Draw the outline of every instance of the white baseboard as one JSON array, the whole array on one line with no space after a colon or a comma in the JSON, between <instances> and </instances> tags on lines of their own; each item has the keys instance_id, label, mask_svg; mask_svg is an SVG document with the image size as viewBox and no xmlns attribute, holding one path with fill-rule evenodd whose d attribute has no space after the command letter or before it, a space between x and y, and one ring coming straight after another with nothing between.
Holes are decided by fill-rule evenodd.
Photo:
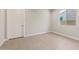
<instances>
[{"instance_id":1,"label":"white baseboard","mask_svg":"<svg viewBox=\"0 0 79 59\"><path fill-rule=\"evenodd\" d=\"M24 37L35 36L36 35L48 33L49 32L42 32L40 33L36 33L32 34L24 35ZM4 42L10 39L11 38L7 39L4 39L0 41L0 48L4 43Z\"/></svg>"},{"instance_id":2,"label":"white baseboard","mask_svg":"<svg viewBox=\"0 0 79 59\"><path fill-rule=\"evenodd\" d=\"M70 38L75 40L79 40L79 37L72 36L67 34L65 34L58 32L53 31L52 33L54 33L65 37ZM36 33L32 34L24 35L24 37L35 36L36 35L48 33L49 32L42 32L40 33ZM2 46L4 42L8 40L9 39L4 39L0 41L0 48Z\"/></svg>"},{"instance_id":3,"label":"white baseboard","mask_svg":"<svg viewBox=\"0 0 79 59\"><path fill-rule=\"evenodd\" d=\"M53 31L52 33L54 33L65 37L70 38L75 40L79 40L79 37L72 36L67 34L65 34L58 32Z\"/></svg>"},{"instance_id":4,"label":"white baseboard","mask_svg":"<svg viewBox=\"0 0 79 59\"><path fill-rule=\"evenodd\" d=\"M8 40L11 39L22 37L24 36L18 35L20 36L15 35L17 36L8 36L7 38Z\"/></svg>"},{"instance_id":5,"label":"white baseboard","mask_svg":"<svg viewBox=\"0 0 79 59\"><path fill-rule=\"evenodd\" d=\"M0 48L4 43L4 42L9 40L10 39L11 39L10 37L9 39L4 39L0 41ZM20 37L15 37L18 38Z\"/></svg>"},{"instance_id":6,"label":"white baseboard","mask_svg":"<svg viewBox=\"0 0 79 59\"><path fill-rule=\"evenodd\" d=\"M4 43L6 40L7 42L7 39L4 39L0 41L0 48Z\"/></svg>"},{"instance_id":7,"label":"white baseboard","mask_svg":"<svg viewBox=\"0 0 79 59\"><path fill-rule=\"evenodd\" d=\"M24 35L24 37L35 36L36 35L48 33L49 32L40 32L42 33L38 33L30 34Z\"/></svg>"}]
</instances>

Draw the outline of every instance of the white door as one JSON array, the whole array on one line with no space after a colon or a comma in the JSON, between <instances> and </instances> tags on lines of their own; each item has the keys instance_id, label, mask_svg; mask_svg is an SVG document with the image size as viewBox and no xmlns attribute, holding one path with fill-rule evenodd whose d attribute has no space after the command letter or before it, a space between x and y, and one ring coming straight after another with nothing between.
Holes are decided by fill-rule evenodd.
<instances>
[{"instance_id":1,"label":"white door","mask_svg":"<svg viewBox=\"0 0 79 59\"><path fill-rule=\"evenodd\" d=\"M20 37L24 36L24 26L25 14L25 10L21 9L8 9L7 12L7 37L8 39L13 38Z\"/></svg>"},{"instance_id":2,"label":"white door","mask_svg":"<svg viewBox=\"0 0 79 59\"><path fill-rule=\"evenodd\" d=\"M0 10L0 43L1 41L1 40L5 39L5 10L1 9Z\"/></svg>"}]
</instances>

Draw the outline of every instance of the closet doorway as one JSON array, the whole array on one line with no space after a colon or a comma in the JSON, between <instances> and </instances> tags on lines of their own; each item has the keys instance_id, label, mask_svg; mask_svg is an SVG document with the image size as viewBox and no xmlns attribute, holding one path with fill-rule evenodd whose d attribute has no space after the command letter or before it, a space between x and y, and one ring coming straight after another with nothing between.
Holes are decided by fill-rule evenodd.
<instances>
[{"instance_id":1,"label":"closet doorway","mask_svg":"<svg viewBox=\"0 0 79 59\"><path fill-rule=\"evenodd\" d=\"M7 37L8 39L20 37L24 37L24 26L25 14L25 10L23 9L8 9L7 12Z\"/></svg>"}]
</instances>

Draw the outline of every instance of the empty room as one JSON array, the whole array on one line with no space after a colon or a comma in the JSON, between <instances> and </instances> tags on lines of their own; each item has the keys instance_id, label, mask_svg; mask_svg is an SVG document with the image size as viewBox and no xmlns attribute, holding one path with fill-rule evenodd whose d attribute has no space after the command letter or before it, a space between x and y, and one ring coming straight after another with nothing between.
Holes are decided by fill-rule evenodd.
<instances>
[{"instance_id":1,"label":"empty room","mask_svg":"<svg viewBox=\"0 0 79 59\"><path fill-rule=\"evenodd\" d=\"M79 9L0 9L0 50L78 50L79 48Z\"/></svg>"}]
</instances>

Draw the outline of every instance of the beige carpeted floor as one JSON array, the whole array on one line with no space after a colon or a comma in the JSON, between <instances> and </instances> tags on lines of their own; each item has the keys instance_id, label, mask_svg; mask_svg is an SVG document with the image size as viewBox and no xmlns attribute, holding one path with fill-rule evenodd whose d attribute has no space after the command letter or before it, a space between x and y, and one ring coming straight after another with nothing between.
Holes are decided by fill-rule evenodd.
<instances>
[{"instance_id":1,"label":"beige carpeted floor","mask_svg":"<svg viewBox=\"0 0 79 59\"><path fill-rule=\"evenodd\" d=\"M52 33L48 33L46 34L38 35L24 38L16 39L6 41L2 46L3 47L0 47L1 50L70 50L74 49L72 50L79 49L79 41L66 38Z\"/></svg>"}]
</instances>

